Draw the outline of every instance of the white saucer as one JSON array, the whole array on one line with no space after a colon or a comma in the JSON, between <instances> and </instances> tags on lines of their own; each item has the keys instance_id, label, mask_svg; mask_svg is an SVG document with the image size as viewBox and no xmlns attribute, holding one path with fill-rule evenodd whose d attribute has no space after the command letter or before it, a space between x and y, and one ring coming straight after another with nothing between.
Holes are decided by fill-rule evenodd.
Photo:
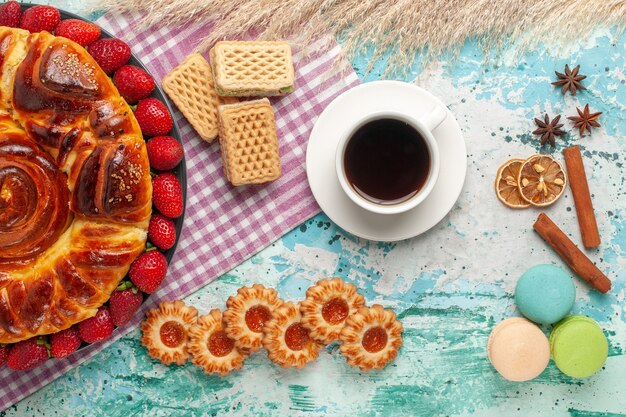
<instances>
[{"instance_id":1,"label":"white saucer","mask_svg":"<svg viewBox=\"0 0 626 417\"><path fill-rule=\"evenodd\" d=\"M319 117L310 135L306 158L306 169L311 190L320 207L333 222L351 234L374 241L398 241L422 234L441 221L452 208L461 193L467 170L466 146L459 126L451 112L447 109L447 116L443 123L432 132L439 146L440 158L440 168L439 177L432 192L418 207L400 214L390 215L371 213L358 206L348 198L340 186L335 169L336 146L342 132L349 128L352 122L370 113L386 110L406 111L411 108L417 113L428 113L437 102L445 108L441 101L425 90L415 85L396 81L377 81L360 85L345 92L332 101Z\"/></svg>"}]
</instances>

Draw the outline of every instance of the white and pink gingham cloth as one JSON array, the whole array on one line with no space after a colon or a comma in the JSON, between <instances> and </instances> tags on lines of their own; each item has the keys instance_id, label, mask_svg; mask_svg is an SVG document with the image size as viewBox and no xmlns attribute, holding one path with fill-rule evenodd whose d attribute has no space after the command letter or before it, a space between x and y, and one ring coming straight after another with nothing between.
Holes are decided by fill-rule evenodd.
<instances>
[{"instance_id":1,"label":"white and pink gingham cloth","mask_svg":"<svg viewBox=\"0 0 626 417\"><path fill-rule=\"evenodd\" d=\"M179 299L188 295L210 282L267 246L293 228L317 213L319 209L309 189L305 171L305 153L310 132L319 114L338 94L359 83L358 78L347 62L342 66L334 65L341 48L337 45L325 53L305 55L296 51L294 57L296 76L296 87L293 93L272 101L276 116L283 176L273 183L256 186L233 187L224 179L217 140L212 145L202 141L177 109L174 115L184 143L187 167L187 206L183 232L165 281L160 289L143 305L142 309L128 325L116 331L110 339L83 349L64 360L49 360L43 365L29 372L14 372L5 367L0 370L0 412L87 360L136 327L145 315L145 311L161 300ZM162 28L139 31L130 26L136 17L107 14L97 21L102 27L129 44L133 52L146 66L158 82L190 53L199 40L210 31L210 25L197 25L180 28Z\"/></svg>"}]
</instances>

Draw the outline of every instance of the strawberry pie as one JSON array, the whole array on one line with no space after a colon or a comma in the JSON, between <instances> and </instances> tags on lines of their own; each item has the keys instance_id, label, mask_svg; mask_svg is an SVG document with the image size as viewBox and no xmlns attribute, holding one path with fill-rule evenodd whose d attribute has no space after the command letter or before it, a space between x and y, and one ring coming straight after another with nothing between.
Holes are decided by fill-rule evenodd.
<instances>
[{"instance_id":1,"label":"strawberry pie","mask_svg":"<svg viewBox=\"0 0 626 417\"><path fill-rule=\"evenodd\" d=\"M0 220L0 343L9 344L62 331L99 313L128 271L131 264L145 248L148 224L152 209L152 183L146 145L134 113L120 95L112 82L82 46L68 39L38 30L49 29L38 24L36 6L24 12L22 24L37 33L0 26ZM48 8L55 16L53 29L59 21L59 10Z\"/></svg>"}]
</instances>

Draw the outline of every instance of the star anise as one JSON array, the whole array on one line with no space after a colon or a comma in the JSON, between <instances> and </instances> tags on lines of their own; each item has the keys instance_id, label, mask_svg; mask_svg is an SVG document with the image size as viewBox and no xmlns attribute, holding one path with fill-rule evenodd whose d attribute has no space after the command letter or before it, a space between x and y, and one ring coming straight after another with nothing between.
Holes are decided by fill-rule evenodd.
<instances>
[{"instance_id":1,"label":"star anise","mask_svg":"<svg viewBox=\"0 0 626 417\"><path fill-rule=\"evenodd\" d=\"M578 74L581 65L577 65L574 69L570 71L569 67L566 63L565 68L565 73L555 72L558 78L558 80L550 84L557 86L562 86L561 90L563 94L568 90L574 95L576 94L577 90L585 90L587 89L579 82L587 77L586 76Z\"/></svg>"},{"instance_id":2,"label":"star anise","mask_svg":"<svg viewBox=\"0 0 626 417\"><path fill-rule=\"evenodd\" d=\"M579 129L580 136L582 136L586 130L591 133L591 127L600 127L601 125L597 120L602 113L603 112L590 113L589 106L587 103L582 111L577 107L578 116L566 117L570 120L575 122L574 127L578 127Z\"/></svg>"},{"instance_id":3,"label":"star anise","mask_svg":"<svg viewBox=\"0 0 626 417\"><path fill-rule=\"evenodd\" d=\"M543 121L541 119L535 118L534 120L538 127L535 131L531 132L536 135L541 135L541 146L544 146L546 142L550 142L553 148L555 145L555 136L561 136L566 133L560 129L563 125L558 123L560 119L561 115L557 115L551 122L548 115L546 114Z\"/></svg>"}]
</instances>

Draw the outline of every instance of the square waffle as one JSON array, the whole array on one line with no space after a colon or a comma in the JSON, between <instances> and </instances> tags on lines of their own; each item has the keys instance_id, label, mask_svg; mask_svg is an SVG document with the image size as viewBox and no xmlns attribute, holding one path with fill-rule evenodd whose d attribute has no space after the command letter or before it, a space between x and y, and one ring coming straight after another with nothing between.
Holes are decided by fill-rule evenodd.
<instances>
[{"instance_id":1,"label":"square waffle","mask_svg":"<svg viewBox=\"0 0 626 417\"><path fill-rule=\"evenodd\" d=\"M286 42L252 41L223 41L215 44L210 52L210 56L216 88L219 94L223 96L273 96L288 93L293 91L295 77L290 45Z\"/></svg>"},{"instance_id":2,"label":"square waffle","mask_svg":"<svg viewBox=\"0 0 626 417\"><path fill-rule=\"evenodd\" d=\"M218 95L215 86L211 68L207 61L200 54L194 53L187 57L184 61L163 78L162 85L164 90L191 124L204 141L210 142L218 136L217 105L237 102L237 99L230 97L225 98Z\"/></svg>"},{"instance_id":3,"label":"square waffle","mask_svg":"<svg viewBox=\"0 0 626 417\"><path fill-rule=\"evenodd\" d=\"M267 98L233 104L220 105L218 108L219 138L225 176L233 185L256 184L263 183L277 179L281 174L281 170L274 114L273 110Z\"/></svg>"}]
</instances>

